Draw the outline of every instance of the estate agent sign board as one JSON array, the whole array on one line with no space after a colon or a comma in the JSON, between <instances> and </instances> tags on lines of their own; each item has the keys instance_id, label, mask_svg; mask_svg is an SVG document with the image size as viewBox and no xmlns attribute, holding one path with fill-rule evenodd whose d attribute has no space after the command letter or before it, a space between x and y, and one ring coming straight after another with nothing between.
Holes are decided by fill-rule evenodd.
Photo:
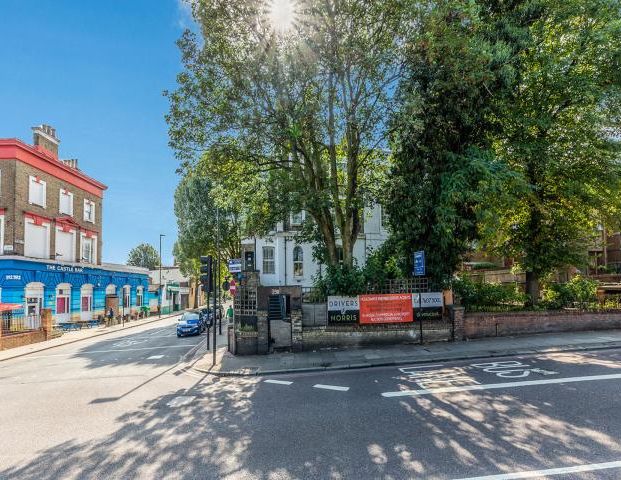
<instances>
[{"instance_id":1,"label":"estate agent sign board","mask_svg":"<svg viewBox=\"0 0 621 480\"><path fill-rule=\"evenodd\" d=\"M359 295L360 317L360 324L408 323L413 322L412 295L408 293L406 294L393 294Z\"/></svg>"},{"instance_id":2,"label":"estate agent sign board","mask_svg":"<svg viewBox=\"0 0 621 480\"><path fill-rule=\"evenodd\" d=\"M359 317L359 306L358 297L328 296L328 324L341 324L358 323Z\"/></svg>"}]
</instances>

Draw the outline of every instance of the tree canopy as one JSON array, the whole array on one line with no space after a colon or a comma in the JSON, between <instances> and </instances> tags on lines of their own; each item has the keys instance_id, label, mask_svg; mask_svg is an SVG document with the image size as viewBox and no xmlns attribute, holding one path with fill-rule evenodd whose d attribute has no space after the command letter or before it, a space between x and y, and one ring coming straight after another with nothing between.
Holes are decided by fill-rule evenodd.
<instances>
[{"instance_id":1,"label":"tree canopy","mask_svg":"<svg viewBox=\"0 0 621 480\"><path fill-rule=\"evenodd\" d=\"M385 164L387 124L394 107L394 93L401 69L402 30L410 24L402 20L406 10L402 0L346 1L331 2L308 0L296 2L296 12L290 29L283 33L270 20L270 1L202 0L193 4L193 15L200 28L200 36L186 32L179 42L185 69L178 76L178 90L168 93L171 106L167 118L170 128L170 142L186 169L208 149L211 153L206 159L211 168L222 171L220 160L234 158L239 168L223 172L233 183L247 175L260 175L273 197L289 212L306 211L316 227L328 264L338 264L337 237L342 243L345 266L353 264L353 246L361 230L361 213L364 205L376 200L371 196L377 184L376 172Z\"/></svg>"},{"instance_id":2,"label":"tree canopy","mask_svg":"<svg viewBox=\"0 0 621 480\"><path fill-rule=\"evenodd\" d=\"M160 260L158 252L152 245L145 243L141 243L129 252L127 261L127 265L142 267L151 270L158 268L160 263Z\"/></svg>"}]
</instances>

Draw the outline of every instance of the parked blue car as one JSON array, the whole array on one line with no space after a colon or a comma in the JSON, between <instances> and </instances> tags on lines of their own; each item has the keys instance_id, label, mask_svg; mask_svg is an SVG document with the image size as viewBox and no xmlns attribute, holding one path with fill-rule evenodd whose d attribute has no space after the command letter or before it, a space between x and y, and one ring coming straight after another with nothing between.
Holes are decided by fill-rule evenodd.
<instances>
[{"instance_id":1,"label":"parked blue car","mask_svg":"<svg viewBox=\"0 0 621 480\"><path fill-rule=\"evenodd\" d=\"M178 322L176 328L177 337L189 335L198 335L202 332L203 328L202 322L200 317L198 313L190 312L184 312Z\"/></svg>"}]
</instances>

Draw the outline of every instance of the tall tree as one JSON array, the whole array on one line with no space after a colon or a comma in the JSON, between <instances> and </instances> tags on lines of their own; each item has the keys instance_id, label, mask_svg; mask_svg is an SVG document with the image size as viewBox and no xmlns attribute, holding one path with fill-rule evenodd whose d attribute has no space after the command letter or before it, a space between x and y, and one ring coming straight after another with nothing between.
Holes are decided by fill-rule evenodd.
<instances>
[{"instance_id":1,"label":"tall tree","mask_svg":"<svg viewBox=\"0 0 621 480\"><path fill-rule=\"evenodd\" d=\"M413 25L404 19L409 1L405 0L302 0L287 2L273 2L265 0L199 0L193 3L193 15L201 30L200 38L187 31L179 41L184 67L178 78L179 89L168 94L171 105L168 117L170 141L185 169L206 149L214 153L206 158L215 169L220 158L235 158L242 167L224 174L230 176L259 173L270 186L273 196L282 200L291 211L306 210L316 225L329 264L338 265L337 240L342 243L344 265L352 266L354 244L361 230L361 213L365 204L373 201L369 192L374 184L374 173L385 161L383 154L387 132L385 121L393 110L396 83L401 73L402 30Z\"/></svg>"},{"instance_id":2,"label":"tall tree","mask_svg":"<svg viewBox=\"0 0 621 480\"><path fill-rule=\"evenodd\" d=\"M572 265L583 265L588 247L598 224L618 226L620 199L620 163L619 144L610 137L610 126L619 119L621 102L621 2L617 0L548 0L547 14L530 28L536 42L524 57L524 66L520 81L510 102L504 102L500 117L503 125L502 134L495 143L496 154L521 178L520 186L508 200L491 202L496 208L484 230L489 244L502 253L514 257L526 272L527 288L533 302L538 300L540 279L556 269Z\"/></svg>"},{"instance_id":3,"label":"tall tree","mask_svg":"<svg viewBox=\"0 0 621 480\"><path fill-rule=\"evenodd\" d=\"M528 27L541 12L534 1L499 2L494 0L440 0L421 4L417 23L418 27L407 43L407 74L399 86L400 111L394 120L395 128L393 143L395 158L387 207L394 239L401 254L404 271L412 271L411 253L425 249L428 275L438 282L449 279L478 235L478 222L485 207L485 201L491 192L500 193L507 171L494 155L491 144L499 126L495 116L499 103L506 101L518 81L522 55L530 43Z\"/></svg>"},{"instance_id":4,"label":"tall tree","mask_svg":"<svg viewBox=\"0 0 621 480\"><path fill-rule=\"evenodd\" d=\"M142 243L132 249L128 254L127 265L142 267L151 270L156 269L159 265L160 261L158 251L151 245L146 243Z\"/></svg>"}]
</instances>

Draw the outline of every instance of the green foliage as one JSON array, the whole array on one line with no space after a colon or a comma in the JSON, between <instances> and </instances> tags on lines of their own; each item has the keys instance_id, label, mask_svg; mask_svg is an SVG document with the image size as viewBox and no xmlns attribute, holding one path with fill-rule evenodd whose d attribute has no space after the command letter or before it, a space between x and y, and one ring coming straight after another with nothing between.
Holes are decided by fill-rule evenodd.
<instances>
[{"instance_id":1,"label":"green foliage","mask_svg":"<svg viewBox=\"0 0 621 480\"><path fill-rule=\"evenodd\" d=\"M322 275L315 278L314 290L312 293L319 301L330 295L356 296L361 293L365 293L373 288L384 286L387 280L405 277L398 265L398 261L391 250L390 241L381 247L368 253L366 264L362 268L356 265L348 267L342 265L336 266L327 266Z\"/></svg>"},{"instance_id":2,"label":"green foliage","mask_svg":"<svg viewBox=\"0 0 621 480\"><path fill-rule=\"evenodd\" d=\"M500 307L505 310L518 310L523 308L528 297L522 291L518 285L514 285L473 281L469 276L463 276L453 281L453 290L460 299L462 305L469 311L477 311L494 310L494 307Z\"/></svg>"},{"instance_id":3,"label":"green foliage","mask_svg":"<svg viewBox=\"0 0 621 480\"><path fill-rule=\"evenodd\" d=\"M515 258L533 284L552 271L570 265L585 265L587 250L598 224L617 225L619 220L621 178L619 144L610 139L610 127L618 121L621 108L621 24L618 0L551 0L545 3L545 13L528 29L537 48L529 49L522 57L519 83L508 100L499 103L498 120L501 126L494 142L494 152L514 173L518 181L510 188L506 188L507 195L489 198L490 212L481 228L486 243L500 254ZM536 287L532 293L537 300Z\"/></svg>"},{"instance_id":4,"label":"green foliage","mask_svg":"<svg viewBox=\"0 0 621 480\"><path fill-rule=\"evenodd\" d=\"M159 266L159 255L157 250L151 245L146 243L142 243L131 250L128 254L127 265L142 267L151 270L153 270Z\"/></svg>"},{"instance_id":5,"label":"green foliage","mask_svg":"<svg viewBox=\"0 0 621 480\"><path fill-rule=\"evenodd\" d=\"M469 311L477 311L494 310L494 307L500 307L505 310L521 310L528 298L522 291L518 285L511 285L498 283L478 282L474 281L469 277L465 275L461 277L453 280L453 290L460 299L462 305Z\"/></svg>"},{"instance_id":6,"label":"green foliage","mask_svg":"<svg viewBox=\"0 0 621 480\"><path fill-rule=\"evenodd\" d=\"M503 185L511 184L513 174L495 157L492 147L492 138L498 126L495 117L498 108L496 103L507 97L518 81L521 55L527 44L529 23L536 12L530 2L502 2L441 0L429 8L421 8L417 31L408 44L407 69L400 86L401 111L394 120L393 146L395 159L388 205L391 229L400 251L403 271L411 271L411 252L425 250L428 275L438 283L447 282L478 235L478 222L484 215L489 197L503 195Z\"/></svg>"},{"instance_id":7,"label":"green foliage","mask_svg":"<svg viewBox=\"0 0 621 480\"><path fill-rule=\"evenodd\" d=\"M204 157L208 171L217 171L228 185L242 184L249 175L259 177L263 185L269 185L270 206L294 212L305 210L317 226L316 232L326 251L327 263L337 265L337 237L342 241L345 265L353 266L353 247L361 229L360 214L364 206L374 202L386 163L385 142L387 134L386 123L394 107L394 93L401 66L403 42L402 30L411 27L406 0L387 0L323 2L312 0L295 1L296 19L294 28L287 32L279 32L270 24L268 0L203 0L192 3L193 15L200 31L200 37L187 31L179 41L184 68L177 78L177 91L166 93L170 101L170 111L166 118L169 125L170 144L175 150L184 172L197 161L197 152L223 152L235 162L234 168L221 168L221 154Z\"/></svg>"},{"instance_id":8,"label":"green foliage","mask_svg":"<svg viewBox=\"0 0 621 480\"><path fill-rule=\"evenodd\" d=\"M551 309L558 309L571 307L584 309L597 302L597 295L596 295L598 283L596 281L579 276L577 276L565 283L553 283L543 289L543 299L542 306Z\"/></svg>"}]
</instances>

